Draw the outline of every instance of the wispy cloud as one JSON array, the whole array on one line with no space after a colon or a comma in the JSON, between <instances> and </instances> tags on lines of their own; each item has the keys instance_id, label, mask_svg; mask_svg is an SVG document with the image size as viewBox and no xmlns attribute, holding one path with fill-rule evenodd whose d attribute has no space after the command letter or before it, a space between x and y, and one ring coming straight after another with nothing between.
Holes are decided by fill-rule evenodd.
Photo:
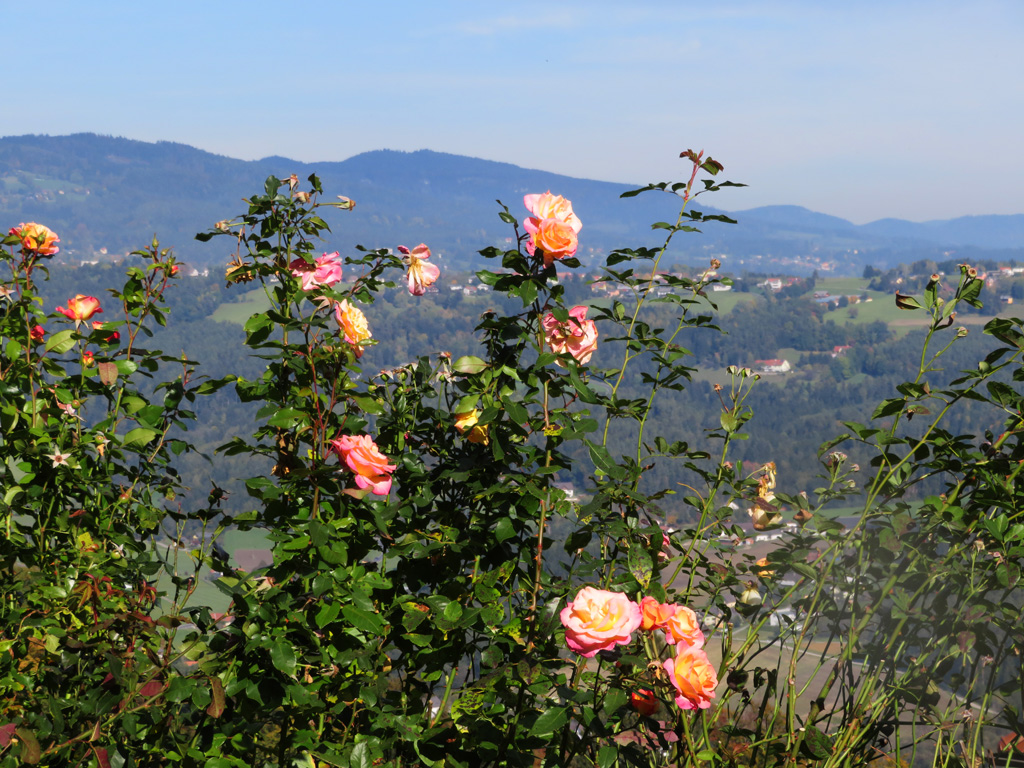
<instances>
[{"instance_id":1,"label":"wispy cloud","mask_svg":"<svg viewBox=\"0 0 1024 768\"><path fill-rule=\"evenodd\" d=\"M458 23L455 27L457 31L470 36L491 36L532 29L566 29L575 27L580 23L577 15L567 11L560 11L542 15L504 16L488 19L469 20Z\"/></svg>"}]
</instances>

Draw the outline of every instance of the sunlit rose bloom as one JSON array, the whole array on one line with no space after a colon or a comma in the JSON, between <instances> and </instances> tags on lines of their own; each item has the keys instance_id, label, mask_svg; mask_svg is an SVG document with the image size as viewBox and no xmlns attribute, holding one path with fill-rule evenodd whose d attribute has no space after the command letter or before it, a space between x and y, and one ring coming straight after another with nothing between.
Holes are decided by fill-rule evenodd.
<instances>
[{"instance_id":1,"label":"sunlit rose bloom","mask_svg":"<svg viewBox=\"0 0 1024 768\"><path fill-rule=\"evenodd\" d=\"M700 624L695 612L686 606L677 606L677 609L664 625L666 643L673 645L678 644L688 646L702 647L704 643L704 636L700 628Z\"/></svg>"},{"instance_id":2,"label":"sunlit rose bloom","mask_svg":"<svg viewBox=\"0 0 1024 768\"><path fill-rule=\"evenodd\" d=\"M571 203L563 197L546 192L542 194L532 194L524 196L524 205L534 215L524 220L523 227L531 236L526 245L527 252L532 256L538 248L543 252L545 266L550 265L553 260L575 255L578 245L578 234L582 228L582 223L572 210Z\"/></svg>"},{"instance_id":3,"label":"sunlit rose bloom","mask_svg":"<svg viewBox=\"0 0 1024 768\"><path fill-rule=\"evenodd\" d=\"M630 703L633 709L643 715L650 716L656 712L658 707L658 701L651 690L646 688L642 688L638 690L630 693Z\"/></svg>"},{"instance_id":4,"label":"sunlit rose bloom","mask_svg":"<svg viewBox=\"0 0 1024 768\"><path fill-rule=\"evenodd\" d=\"M360 342L370 339L372 335L369 329L367 320L363 312L357 307L351 304L346 299L335 305L335 317L343 333L344 339L352 348L353 352L358 359L365 352Z\"/></svg>"},{"instance_id":5,"label":"sunlit rose bloom","mask_svg":"<svg viewBox=\"0 0 1024 768\"><path fill-rule=\"evenodd\" d=\"M610 650L616 646L628 644L632 638L632 634L641 624L640 607L621 593L602 590L585 586L560 614L560 619L566 630L566 644L574 651L589 659L602 650Z\"/></svg>"},{"instance_id":6,"label":"sunlit rose bloom","mask_svg":"<svg viewBox=\"0 0 1024 768\"><path fill-rule=\"evenodd\" d=\"M431 255L430 249L422 243L411 250L404 246L399 246L398 249L403 255L408 268L407 281L409 292L413 295L420 296L424 294L427 288L435 282L440 276L440 268L426 261Z\"/></svg>"},{"instance_id":7,"label":"sunlit rose bloom","mask_svg":"<svg viewBox=\"0 0 1024 768\"><path fill-rule=\"evenodd\" d=\"M56 234L46 226L32 222L28 222L12 228L8 233L20 238L22 246L25 250L32 251L44 256L50 256L60 252L56 244L60 241Z\"/></svg>"},{"instance_id":8,"label":"sunlit rose bloom","mask_svg":"<svg viewBox=\"0 0 1024 768\"><path fill-rule=\"evenodd\" d=\"M542 319L542 325L548 346L557 354L569 354L581 364L586 364L596 350L598 334L594 320L586 320L587 306L577 306L568 311L569 319L564 323L559 322L551 312Z\"/></svg>"},{"instance_id":9,"label":"sunlit rose bloom","mask_svg":"<svg viewBox=\"0 0 1024 768\"><path fill-rule=\"evenodd\" d=\"M382 454L369 435L344 435L329 441L333 450L355 475L356 485L362 489L370 489L374 495L388 495L392 483L391 474L397 466L389 464L386 456Z\"/></svg>"},{"instance_id":10,"label":"sunlit rose bloom","mask_svg":"<svg viewBox=\"0 0 1024 768\"><path fill-rule=\"evenodd\" d=\"M661 604L655 598L648 596L642 599L640 603L642 618L641 629L647 631L664 628L669 620L679 610L679 606L668 604Z\"/></svg>"},{"instance_id":11,"label":"sunlit rose bloom","mask_svg":"<svg viewBox=\"0 0 1024 768\"><path fill-rule=\"evenodd\" d=\"M577 234L570 225L556 219L538 219L529 218L524 221L524 228L531 236L526 245L527 252L532 256L539 248L543 254L545 266L549 266L554 260L572 256L576 253L578 246L578 239Z\"/></svg>"},{"instance_id":12,"label":"sunlit rose bloom","mask_svg":"<svg viewBox=\"0 0 1024 768\"><path fill-rule=\"evenodd\" d=\"M119 332L115 331L111 331L105 335L104 342L111 343L118 341L120 337ZM94 321L92 324L93 330L100 331L104 330L104 323L99 321Z\"/></svg>"},{"instance_id":13,"label":"sunlit rose bloom","mask_svg":"<svg viewBox=\"0 0 1024 768\"><path fill-rule=\"evenodd\" d=\"M709 708L711 700L715 697L715 689L718 682L715 670L703 649L693 646L680 649L676 656L665 661L663 665L676 692L675 703L684 710Z\"/></svg>"},{"instance_id":14,"label":"sunlit rose bloom","mask_svg":"<svg viewBox=\"0 0 1024 768\"><path fill-rule=\"evenodd\" d=\"M489 442L489 434L488 425L478 425L478 420L480 414L478 410L474 409L473 410L455 414L455 421L454 425L459 433L465 435L468 442L487 445Z\"/></svg>"},{"instance_id":15,"label":"sunlit rose bloom","mask_svg":"<svg viewBox=\"0 0 1024 768\"><path fill-rule=\"evenodd\" d=\"M88 350L83 352L82 360L84 367L92 367L95 365L95 361L94 356L92 352Z\"/></svg>"},{"instance_id":16,"label":"sunlit rose bloom","mask_svg":"<svg viewBox=\"0 0 1024 768\"><path fill-rule=\"evenodd\" d=\"M95 313L102 313L100 306L99 300L94 297L78 294L73 299L69 299L66 308L58 306L56 311L77 322L90 319Z\"/></svg>"},{"instance_id":17,"label":"sunlit rose bloom","mask_svg":"<svg viewBox=\"0 0 1024 768\"><path fill-rule=\"evenodd\" d=\"M44 338L45 334L45 329L42 325L36 324L31 328L30 333L30 338L34 341L40 341Z\"/></svg>"},{"instance_id":18,"label":"sunlit rose bloom","mask_svg":"<svg viewBox=\"0 0 1024 768\"><path fill-rule=\"evenodd\" d=\"M343 269L341 255L337 252L329 254L324 254L311 264L304 259L298 258L292 261L290 268L292 275L299 280L303 290L308 292L323 286L331 286L341 281Z\"/></svg>"},{"instance_id":19,"label":"sunlit rose bloom","mask_svg":"<svg viewBox=\"0 0 1024 768\"><path fill-rule=\"evenodd\" d=\"M524 196L524 206L538 219L556 219L567 224L578 234L582 228L582 224L573 211L571 202L560 195L552 195L549 191L542 194L530 194Z\"/></svg>"}]
</instances>

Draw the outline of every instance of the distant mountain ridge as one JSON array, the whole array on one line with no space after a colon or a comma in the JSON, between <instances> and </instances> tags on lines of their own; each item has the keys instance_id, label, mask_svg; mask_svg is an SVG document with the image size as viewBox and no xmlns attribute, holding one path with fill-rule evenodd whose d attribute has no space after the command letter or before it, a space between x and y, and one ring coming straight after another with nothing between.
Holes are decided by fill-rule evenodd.
<instances>
[{"instance_id":1,"label":"distant mountain ridge","mask_svg":"<svg viewBox=\"0 0 1024 768\"><path fill-rule=\"evenodd\" d=\"M503 246L514 232L498 218L499 198L520 221L526 214L521 196L549 189L570 199L584 224L580 253L584 262L599 263L601 254L614 247L658 244L660 238L649 229L653 221L675 221L680 201L672 195L650 193L622 201L619 197L630 185L573 178L504 163L429 151L375 150L338 162L304 163L276 156L253 161L236 160L173 142L150 143L93 134L68 135L0 137L0 213L2 222L42 221L59 232L68 259L90 260L104 247L109 255L123 253L148 243L155 233L183 259L197 264L224 262L224 240L196 243L193 234L244 211L243 198L261 189L267 175L305 177L314 172L321 178L327 198L342 194L357 201L355 210L330 221L335 232L325 247L345 251L359 244L372 248L427 242L445 265L462 269L480 265L476 250L492 244ZM862 225L795 206L777 205L739 211L737 225L709 223L702 234L676 238L668 262L705 263L712 255L727 255L726 268L801 272L829 263L835 272L858 272L868 263L880 266L938 255L945 249L965 249L995 258L1024 258L1024 215L978 216L923 223L887 219ZM696 207L709 213L724 213L705 204L716 200L711 194L697 199Z\"/></svg>"}]
</instances>

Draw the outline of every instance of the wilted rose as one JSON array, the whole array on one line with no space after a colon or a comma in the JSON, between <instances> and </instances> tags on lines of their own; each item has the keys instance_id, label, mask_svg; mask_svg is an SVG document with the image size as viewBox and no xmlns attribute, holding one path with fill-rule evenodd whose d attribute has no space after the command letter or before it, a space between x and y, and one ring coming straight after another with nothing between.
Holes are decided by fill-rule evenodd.
<instances>
[{"instance_id":1,"label":"wilted rose","mask_svg":"<svg viewBox=\"0 0 1024 768\"><path fill-rule=\"evenodd\" d=\"M392 482L391 474L397 467L388 463L387 457L381 453L370 436L365 435L343 435L330 441L333 450L355 475L355 481L358 487L364 489L370 488L374 495L388 495Z\"/></svg>"},{"instance_id":2,"label":"wilted rose","mask_svg":"<svg viewBox=\"0 0 1024 768\"><path fill-rule=\"evenodd\" d=\"M621 593L602 590L585 586L560 614L560 619L566 630L566 644L574 651L587 658L595 656L599 651L612 649L617 645L626 645L632 640L632 634L641 624L640 607Z\"/></svg>"},{"instance_id":3,"label":"wilted rose","mask_svg":"<svg viewBox=\"0 0 1024 768\"><path fill-rule=\"evenodd\" d=\"M343 272L341 256L338 252L329 254L325 253L311 264L301 257L292 261L290 265L290 271L295 278L299 279L303 290L308 292L322 286L331 286L341 281Z\"/></svg>"},{"instance_id":4,"label":"wilted rose","mask_svg":"<svg viewBox=\"0 0 1024 768\"><path fill-rule=\"evenodd\" d=\"M422 243L411 250L405 246L399 246L398 250L403 256L408 268L407 279L408 290L413 295L420 296L424 294L429 286L436 282L440 275L439 267L426 261L431 257L431 250Z\"/></svg>"},{"instance_id":5,"label":"wilted rose","mask_svg":"<svg viewBox=\"0 0 1024 768\"><path fill-rule=\"evenodd\" d=\"M715 698L715 689L718 683L716 672L703 649L695 646L689 646L681 649L674 658L667 659L663 664L671 682L677 691L675 702L683 710L710 708L710 700Z\"/></svg>"},{"instance_id":6,"label":"wilted rose","mask_svg":"<svg viewBox=\"0 0 1024 768\"><path fill-rule=\"evenodd\" d=\"M50 256L58 253L59 249L56 245L59 241L57 235L46 226L33 222L29 222L10 229L9 234L16 236L20 239L22 247L26 250L35 252L43 256Z\"/></svg>"}]
</instances>

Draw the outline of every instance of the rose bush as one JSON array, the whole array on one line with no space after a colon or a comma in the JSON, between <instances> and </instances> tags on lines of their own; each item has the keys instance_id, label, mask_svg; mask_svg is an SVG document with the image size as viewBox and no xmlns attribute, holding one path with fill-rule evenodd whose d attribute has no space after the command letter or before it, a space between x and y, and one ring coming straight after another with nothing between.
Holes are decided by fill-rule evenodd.
<instances>
[{"instance_id":1,"label":"rose bush","mask_svg":"<svg viewBox=\"0 0 1024 768\"><path fill-rule=\"evenodd\" d=\"M536 221L520 224L506 208L498 214L513 233L509 249L484 248L479 280L497 293L478 320L479 354L423 356L377 372L358 367L370 331L361 308L425 285L432 271L385 248L358 248L343 258L347 284L336 281L338 259L317 263L329 209L351 210L353 201L322 202L319 180L270 179L237 216L200 238L228 237L236 252L226 273L230 284L253 284L270 306L245 320L245 341L260 362L255 374L195 384L191 361L142 350L136 343L144 319L164 321L159 300L176 265L155 246L135 257L125 286L106 308L125 317L84 332L73 299L64 314L77 322L29 345L33 327L46 321L31 282L41 255L13 234L3 239L11 271L0 308L0 471L3 475L0 602L0 766L188 764L228 768L305 765L476 766L691 766L864 765L921 737L901 725L926 723L942 763L979 755L982 731L997 715L1012 723L1021 644L1011 597L1020 586L1022 485L1021 398L1011 386L1024 354L1022 323L1001 317L986 326L996 349L946 387L933 375L941 352L922 355L918 374L880 407L873 425L845 424L858 448L874 451L860 519L847 528L820 510L850 497L853 466L826 445L822 486L810 494L787 495L776 483L775 466L736 457L757 376L731 366L709 392L699 446L657 435L659 401L690 382L684 337L712 325L716 263L687 275L663 268L674 237L716 218L690 209L698 170L714 177L722 167L699 153L683 153L694 164L689 182L649 186L682 198L677 223L659 222L663 245L611 251L598 281L617 289L588 308L571 305L557 272L580 264L543 233L580 234L570 202L549 193L523 199ZM187 494L173 465L196 397L229 384L256 421L251 435L232 435L219 452L253 458L244 498L226 510L219 487ZM926 344L951 325L955 306L976 301L982 283L966 264L954 289L930 282L919 307L930 313ZM945 412L959 401L993 407L1007 426L980 445L941 426ZM760 509L781 531L767 560L779 577L756 581L765 566L736 542L751 535L732 508ZM244 568L216 538L230 530L265 541L269 562ZM136 388L133 374L154 375L162 362L177 365L181 375ZM943 493L907 502L919 482L941 483ZM648 468L661 464L679 471L661 488ZM231 601L226 607L205 604L207 582ZM590 365L600 323L603 366ZM937 694L925 670L948 671ZM115 327L127 337L123 347L102 340ZM998 715L989 706L998 696L1010 702Z\"/></svg>"}]
</instances>

